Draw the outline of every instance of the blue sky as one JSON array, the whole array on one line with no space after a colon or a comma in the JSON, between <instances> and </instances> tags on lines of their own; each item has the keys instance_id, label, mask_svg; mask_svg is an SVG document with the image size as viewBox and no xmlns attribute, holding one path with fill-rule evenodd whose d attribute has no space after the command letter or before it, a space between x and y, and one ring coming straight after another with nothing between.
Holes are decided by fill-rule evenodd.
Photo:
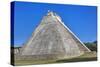
<instances>
[{"instance_id":1,"label":"blue sky","mask_svg":"<svg viewBox=\"0 0 100 67\"><path fill-rule=\"evenodd\" d=\"M91 42L97 39L97 7L95 6L90 6L74 5L68 5L56 4L40 3L23 2L13 2L15 3L14 6L14 11L15 9L14 14L14 46L21 46L30 38L32 33L39 24L41 21L43 16L47 14L48 10L50 10L56 12L62 19L62 20L71 30L81 41L86 42Z\"/></svg>"}]
</instances>

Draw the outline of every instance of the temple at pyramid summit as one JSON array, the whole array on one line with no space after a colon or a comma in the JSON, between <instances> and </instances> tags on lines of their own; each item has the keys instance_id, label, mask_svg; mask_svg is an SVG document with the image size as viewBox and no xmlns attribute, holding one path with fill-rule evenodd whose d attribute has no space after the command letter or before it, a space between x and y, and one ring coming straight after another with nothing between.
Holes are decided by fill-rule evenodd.
<instances>
[{"instance_id":1,"label":"temple at pyramid summit","mask_svg":"<svg viewBox=\"0 0 100 67\"><path fill-rule=\"evenodd\" d=\"M50 11L48 11L48 13L42 18L41 22L32 34L28 41L25 43L18 53L20 56L20 57L24 58L22 57L27 58L25 59L32 57L30 58L39 59L57 59L70 58L79 56L85 53L86 52L90 52L90 51L81 41L62 21L61 17L54 12Z\"/></svg>"}]
</instances>

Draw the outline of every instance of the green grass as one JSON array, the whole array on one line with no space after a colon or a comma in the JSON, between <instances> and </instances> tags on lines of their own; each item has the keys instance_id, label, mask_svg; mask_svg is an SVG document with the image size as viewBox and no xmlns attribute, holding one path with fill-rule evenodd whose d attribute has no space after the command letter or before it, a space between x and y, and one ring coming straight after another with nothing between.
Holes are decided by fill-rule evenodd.
<instances>
[{"instance_id":1,"label":"green grass","mask_svg":"<svg viewBox=\"0 0 100 67\"><path fill-rule=\"evenodd\" d=\"M87 53L86 53L78 57L67 59L63 59L55 61L59 63L66 62L75 62L88 61L96 61L97 60L97 56L95 52L89 52Z\"/></svg>"},{"instance_id":2,"label":"green grass","mask_svg":"<svg viewBox=\"0 0 100 67\"><path fill-rule=\"evenodd\" d=\"M87 53L86 53L80 56L74 58L70 58L68 59L67 57L67 59L53 60L36 60L38 61L34 60L15 60L15 65L19 65L17 66L22 65L27 65L40 64L45 64L58 63L63 63L70 62L74 62L87 61L96 61L97 60L97 56L96 52L89 52Z\"/></svg>"}]
</instances>

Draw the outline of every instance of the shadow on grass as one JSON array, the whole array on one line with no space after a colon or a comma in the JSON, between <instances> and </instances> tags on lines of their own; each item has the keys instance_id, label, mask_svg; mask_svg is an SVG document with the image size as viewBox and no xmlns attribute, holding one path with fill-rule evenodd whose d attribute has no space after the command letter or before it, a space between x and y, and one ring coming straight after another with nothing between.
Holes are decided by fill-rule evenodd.
<instances>
[{"instance_id":1,"label":"shadow on grass","mask_svg":"<svg viewBox=\"0 0 100 67\"><path fill-rule=\"evenodd\" d=\"M55 62L59 63L72 62L77 62L90 61L97 61L97 57L93 57L89 58L90 57L86 58L76 58L68 59L58 60Z\"/></svg>"}]
</instances>

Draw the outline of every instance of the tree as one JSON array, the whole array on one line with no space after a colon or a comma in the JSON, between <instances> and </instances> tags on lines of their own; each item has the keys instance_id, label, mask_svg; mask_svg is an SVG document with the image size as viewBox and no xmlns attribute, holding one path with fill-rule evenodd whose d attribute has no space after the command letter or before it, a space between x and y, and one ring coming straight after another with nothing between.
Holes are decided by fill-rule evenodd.
<instances>
[{"instance_id":1,"label":"tree","mask_svg":"<svg viewBox=\"0 0 100 67\"><path fill-rule=\"evenodd\" d=\"M97 51L97 41L93 41L95 42L91 42L83 43L92 51Z\"/></svg>"}]
</instances>

